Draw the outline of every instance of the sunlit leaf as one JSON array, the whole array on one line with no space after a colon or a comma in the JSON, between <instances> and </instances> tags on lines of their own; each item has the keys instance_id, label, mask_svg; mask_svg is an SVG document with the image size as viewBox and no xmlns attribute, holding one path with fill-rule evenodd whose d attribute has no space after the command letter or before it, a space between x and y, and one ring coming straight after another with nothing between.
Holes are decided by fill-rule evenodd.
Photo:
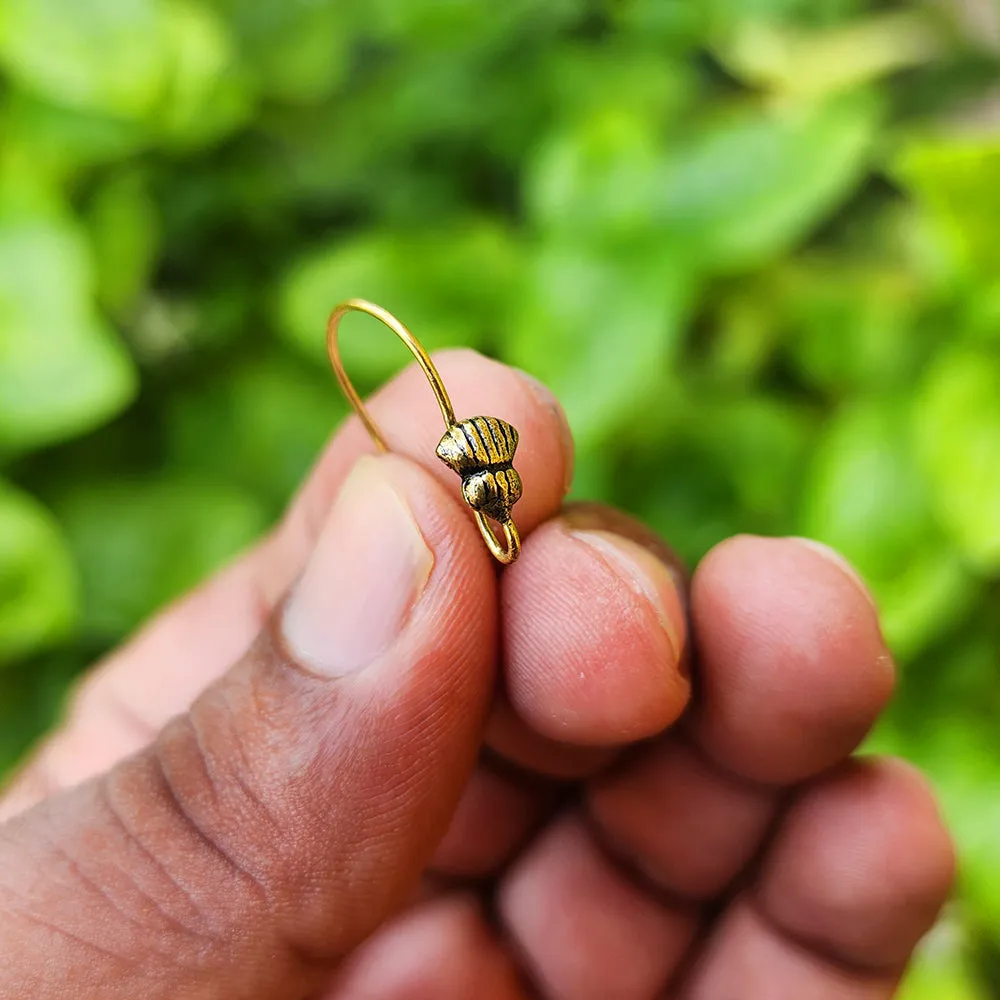
<instances>
[{"instance_id":1,"label":"sunlit leaf","mask_svg":"<svg viewBox=\"0 0 1000 1000\"><path fill-rule=\"evenodd\" d=\"M512 325L507 357L515 364L530 371L551 386L562 401L582 446L606 437L611 430L628 426L628 417L640 418L643 408L652 402L661 375L669 368L678 349L694 291L693 280L679 263L668 258L613 260L563 243L542 246L530 262L530 280Z\"/></svg>"},{"instance_id":2,"label":"sunlit leaf","mask_svg":"<svg viewBox=\"0 0 1000 1000\"><path fill-rule=\"evenodd\" d=\"M162 40L164 26L162 7L157 0L53 0L5 0L0 9L0 60L10 74L32 90L69 106L131 119L146 115L159 98L164 80L166 56Z\"/></svg>"},{"instance_id":3,"label":"sunlit leaf","mask_svg":"<svg viewBox=\"0 0 1000 1000\"><path fill-rule=\"evenodd\" d=\"M145 124L89 110L64 106L22 89L13 89L5 95L0 114L0 124L7 154L28 165L35 178L40 174L60 178L72 178L97 165L126 158L148 145L149 137Z\"/></svg>"},{"instance_id":4,"label":"sunlit leaf","mask_svg":"<svg viewBox=\"0 0 1000 1000\"><path fill-rule=\"evenodd\" d=\"M52 222L0 225L0 449L11 450L35 447L85 432L120 411L132 399L136 386L132 363L113 332L96 317L91 299L93 278L86 243L73 226Z\"/></svg>"},{"instance_id":5,"label":"sunlit leaf","mask_svg":"<svg viewBox=\"0 0 1000 1000\"><path fill-rule=\"evenodd\" d=\"M98 288L97 293L103 306L114 316L127 316L147 287L157 258L160 240L160 222L158 213L144 177L134 171L127 170L113 176L97 190L89 208L88 220Z\"/></svg>"},{"instance_id":6,"label":"sunlit leaf","mask_svg":"<svg viewBox=\"0 0 1000 1000\"><path fill-rule=\"evenodd\" d=\"M869 164L879 119L878 105L862 93L819 105L780 107L764 113L738 115L717 125L668 157L657 179L653 216L690 256L716 271L758 264L789 248L811 232L821 219L856 188Z\"/></svg>"},{"instance_id":7,"label":"sunlit leaf","mask_svg":"<svg viewBox=\"0 0 1000 1000\"><path fill-rule=\"evenodd\" d=\"M973 959L973 948L961 919L961 910L955 909L923 940L902 982L897 1000L991 1000L993 993L975 966Z\"/></svg>"},{"instance_id":8,"label":"sunlit leaf","mask_svg":"<svg viewBox=\"0 0 1000 1000\"><path fill-rule=\"evenodd\" d=\"M879 602L887 637L900 658L909 658L957 620L977 590L975 579L950 551L934 520L927 488L909 441L909 406L900 398L862 402L843 410L831 421L814 452L813 464L803 487L798 532L831 545L846 556L864 575Z\"/></svg>"},{"instance_id":9,"label":"sunlit leaf","mask_svg":"<svg viewBox=\"0 0 1000 1000\"><path fill-rule=\"evenodd\" d=\"M1000 167L1000 140L988 132L985 136L949 136L916 138L905 144L893 162L893 172L913 195L952 253L962 265L977 274L996 280L1000 275L1000 247L995 236L1000 222L1000 186L996 182Z\"/></svg>"},{"instance_id":10,"label":"sunlit leaf","mask_svg":"<svg viewBox=\"0 0 1000 1000\"><path fill-rule=\"evenodd\" d=\"M300 260L291 270L282 289L279 317L282 333L304 354L326 365L325 322L335 303L347 298L363 297L389 308L432 350L450 346L482 346L501 329L519 279L520 263L512 236L502 227L472 221L427 234L379 232L331 244ZM371 384L384 378L408 361L405 349L388 332L346 320L341 341L344 358L353 375Z\"/></svg>"},{"instance_id":11,"label":"sunlit leaf","mask_svg":"<svg viewBox=\"0 0 1000 1000\"><path fill-rule=\"evenodd\" d=\"M66 637L78 611L78 594L76 574L61 531L52 515L31 497L0 480L0 668Z\"/></svg>"},{"instance_id":12,"label":"sunlit leaf","mask_svg":"<svg viewBox=\"0 0 1000 1000\"><path fill-rule=\"evenodd\" d=\"M315 103L328 96L347 76L351 60L351 49L356 40L356 22L362 24L368 19L356 16L351 4L333 0L312 0L308 2L248 3L243 0L216 0L246 57L261 90L270 97L297 103Z\"/></svg>"},{"instance_id":13,"label":"sunlit leaf","mask_svg":"<svg viewBox=\"0 0 1000 1000\"><path fill-rule=\"evenodd\" d=\"M248 73L239 65L234 45L226 25L206 6L187 0L169 0L164 9L167 68L163 103L155 118L156 127L173 146L188 147L211 143L239 127L250 117L254 97Z\"/></svg>"},{"instance_id":14,"label":"sunlit leaf","mask_svg":"<svg viewBox=\"0 0 1000 1000\"><path fill-rule=\"evenodd\" d=\"M726 67L748 83L768 87L786 94L822 97L866 83L898 70L934 61L946 52L948 44L940 25L929 13L918 9L904 9L880 13L839 26L809 32L755 19L740 20L716 49Z\"/></svg>"},{"instance_id":15,"label":"sunlit leaf","mask_svg":"<svg viewBox=\"0 0 1000 1000\"><path fill-rule=\"evenodd\" d=\"M528 188L529 205L540 225L579 239L615 244L642 237L676 248L677 257L711 272L739 269L763 263L803 239L859 182L868 164L878 119L877 104L862 94L826 103L786 106L769 110L739 111L681 141L665 144L657 139L649 122L625 109L610 109L556 135L538 154Z\"/></svg>"},{"instance_id":16,"label":"sunlit leaf","mask_svg":"<svg viewBox=\"0 0 1000 1000\"><path fill-rule=\"evenodd\" d=\"M965 558L985 572L1000 569L1000 358L995 353L955 350L943 354L934 361L919 392L914 412L916 439L921 462L927 476L936 513Z\"/></svg>"}]
</instances>

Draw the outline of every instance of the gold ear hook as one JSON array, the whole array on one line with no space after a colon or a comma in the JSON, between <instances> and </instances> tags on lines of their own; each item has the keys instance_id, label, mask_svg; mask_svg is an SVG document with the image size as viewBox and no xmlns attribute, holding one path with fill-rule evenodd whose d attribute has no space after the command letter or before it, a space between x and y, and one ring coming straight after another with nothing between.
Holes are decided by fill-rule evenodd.
<instances>
[{"instance_id":1,"label":"gold ear hook","mask_svg":"<svg viewBox=\"0 0 1000 1000\"><path fill-rule=\"evenodd\" d=\"M510 510L522 494L521 479L512 464L518 441L518 433L514 427L497 417L478 417L457 421L448 393L430 356L419 342L398 319L381 307L362 299L351 299L336 306L330 316L327 328L327 349L333 369L339 384L380 451L387 452L390 448L346 373L339 350L338 337L340 320L349 312L356 311L376 318L395 333L411 351L426 376L440 408L446 429L435 451L439 458L462 477L462 490L465 501L472 509L481 533L492 555L502 564L512 563L520 554L520 538ZM506 544L500 543L487 516L502 524Z\"/></svg>"}]
</instances>

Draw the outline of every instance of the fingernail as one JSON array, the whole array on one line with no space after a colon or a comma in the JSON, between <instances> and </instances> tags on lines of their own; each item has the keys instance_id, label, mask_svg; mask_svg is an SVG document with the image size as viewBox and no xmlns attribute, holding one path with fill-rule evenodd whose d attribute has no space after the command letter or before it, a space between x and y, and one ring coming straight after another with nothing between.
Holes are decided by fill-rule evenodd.
<instances>
[{"instance_id":1,"label":"fingernail","mask_svg":"<svg viewBox=\"0 0 1000 1000\"><path fill-rule=\"evenodd\" d=\"M306 569L295 587L283 616L284 639L290 651L302 665L324 675L339 677L358 671L377 660L395 640L426 585L435 560L405 499L388 476L384 459L363 457L345 481L317 541Z\"/></svg>"},{"instance_id":2,"label":"fingernail","mask_svg":"<svg viewBox=\"0 0 1000 1000\"><path fill-rule=\"evenodd\" d=\"M874 600L866 583L854 566L840 553L826 544L813 539L792 535L789 539L809 549L830 563L836 566L852 580L862 592L870 603L874 606Z\"/></svg>"},{"instance_id":3,"label":"fingernail","mask_svg":"<svg viewBox=\"0 0 1000 1000\"><path fill-rule=\"evenodd\" d=\"M560 437L560 444L564 459L564 494L569 492L573 481L575 458L575 447L568 419L564 409L558 399L548 387L534 376L521 369L515 369L519 376L523 379L536 400L556 416Z\"/></svg>"},{"instance_id":4,"label":"fingernail","mask_svg":"<svg viewBox=\"0 0 1000 1000\"><path fill-rule=\"evenodd\" d=\"M566 504L560 517L571 530L592 532L597 531L608 533L614 537L629 540L656 558L669 572L677 594L684 594L687 590L689 576L677 554L667 545L659 535L645 524L618 510L599 503L584 501L578 501Z\"/></svg>"},{"instance_id":5,"label":"fingernail","mask_svg":"<svg viewBox=\"0 0 1000 1000\"><path fill-rule=\"evenodd\" d=\"M640 544L608 531L571 529L570 534L596 551L603 560L612 566L636 594L651 603L666 634L677 661L681 659L681 645L678 623L683 619L680 601L673 576L668 566Z\"/></svg>"}]
</instances>

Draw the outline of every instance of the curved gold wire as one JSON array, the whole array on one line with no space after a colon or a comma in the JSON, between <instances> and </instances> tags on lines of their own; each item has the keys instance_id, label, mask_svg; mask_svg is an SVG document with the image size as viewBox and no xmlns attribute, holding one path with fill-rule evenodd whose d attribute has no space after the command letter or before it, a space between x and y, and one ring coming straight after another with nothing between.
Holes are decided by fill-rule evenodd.
<instances>
[{"instance_id":1,"label":"curved gold wire","mask_svg":"<svg viewBox=\"0 0 1000 1000\"><path fill-rule=\"evenodd\" d=\"M388 311L377 305L362 299L350 299L336 306L329 317L327 328L327 349L331 363L340 386L381 452L389 451L387 443L346 373L339 350L338 337L340 320L348 313L354 311L364 313L380 321L395 333L409 349L424 372L441 410L447 428L456 423L454 409L442 380L430 356L419 342L405 326Z\"/></svg>"},{"instance_id":2,"label":"curved gold wire","mask_svg":"<svg viewBox=\"0 0 1000 1000\"><path fill-rule=\"evenodd\" d=\"M508 565L517 559L520 553L520 537L514 521L508 518L502 525L505 535L506 547L500 544L493 529L486 516L481 511L473 511L482 536L493 556L504 565Z\"/></svg>"},{"instance_id":3,"label":"curved gold wire","mask_svg":"<svg viewBox=\"0 0 1000 1000\"><path fill-rule=\"evenodd\" d=\"M393 315L383 308L366 300L357 298L343 301L332 310L327 325L327 350L338 383L380 451L389 452L388 444L347 374L340 354L338 338L340 321L350 312L362 312L380 321L397 335L409 349L422 369L438 403L447 430L457 423L452 403L438 371L430 356L413 334ZM502 524L506 545L501 543L487 517L481 511L474 511L479 530L492 555L504 565L512 563L520 554L520 540L518 531L512 519L508 519Z\"/></svg>"}]
</instances>

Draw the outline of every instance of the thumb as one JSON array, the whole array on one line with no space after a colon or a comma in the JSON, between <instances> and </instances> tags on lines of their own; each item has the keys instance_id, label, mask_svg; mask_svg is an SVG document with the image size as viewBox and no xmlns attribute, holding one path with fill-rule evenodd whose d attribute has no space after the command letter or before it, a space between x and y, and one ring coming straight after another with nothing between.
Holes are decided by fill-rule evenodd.
<instances>
[{"instance_id":1,"label":"thumb","mask_svg":"<svg viewBox=\"0 0 1000 1000\"><path fill-rule=\"evenodd\" d=\"M152 746L93 781L50 799L0 828L0 997L89 999L230 997L277 998L301 995L406 899L445 828L475 757L491 691L496 646L495 577L491 562L466 514L426 471L397 457L363 458L342 489L302 576L280 613L246 656L198 699L189 713L170 722Z\"/></svg>"}]
</instances>

